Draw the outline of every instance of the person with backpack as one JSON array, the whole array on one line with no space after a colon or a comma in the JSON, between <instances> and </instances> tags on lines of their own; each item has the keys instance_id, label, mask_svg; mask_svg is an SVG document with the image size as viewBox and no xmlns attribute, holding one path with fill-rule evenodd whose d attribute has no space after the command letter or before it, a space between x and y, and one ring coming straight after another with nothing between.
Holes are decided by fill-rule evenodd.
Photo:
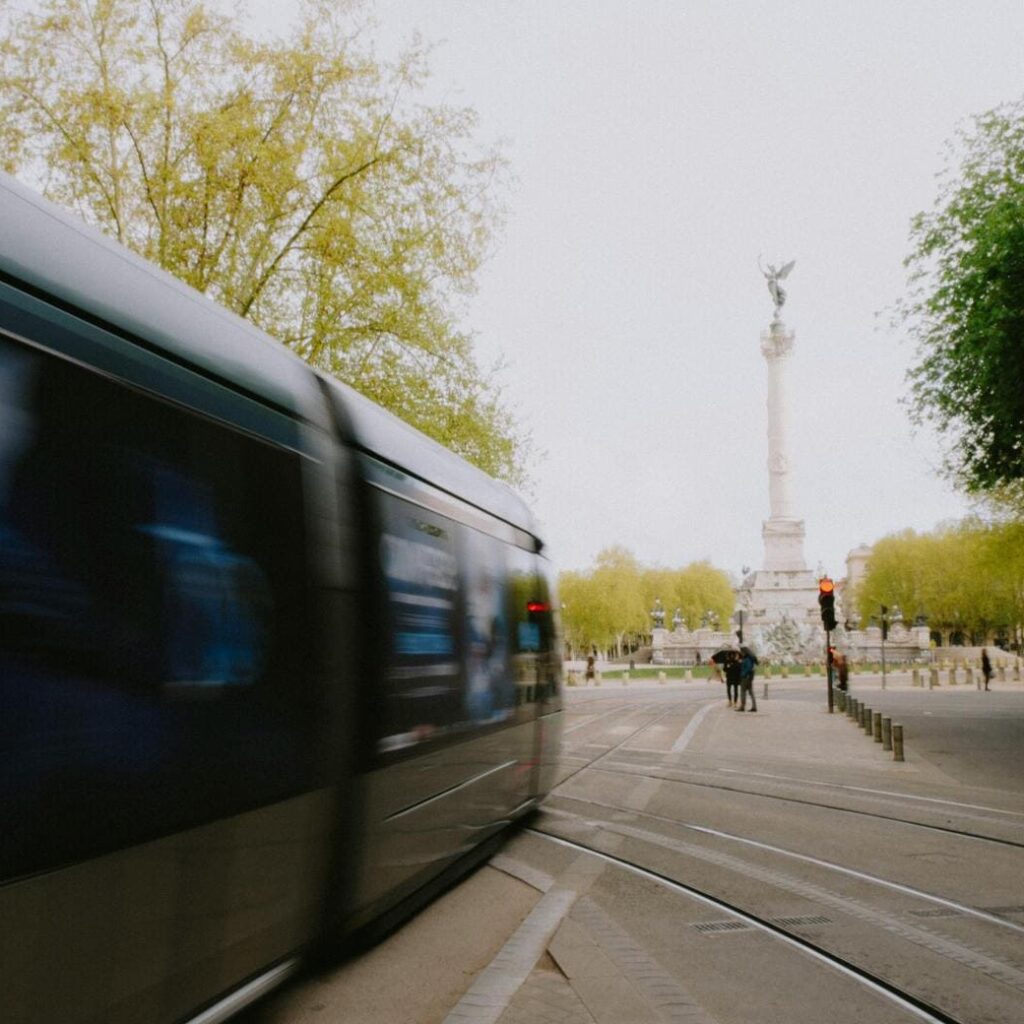
<instances>
[{"instance_id":1,"label":"person with backpack","mask_svg":"<svg viewBox=\"0 0 1024 1024\"><path fill-rule=\"evenodd\" d=\"M751 703L750 712L757 712L756 700L753 687L758 659L749 647L743 646L741 650L740 673L740 696L739 707L735 709L742 712L746 710L746 700L749 693Z\"/></svg>"}]
</instances>

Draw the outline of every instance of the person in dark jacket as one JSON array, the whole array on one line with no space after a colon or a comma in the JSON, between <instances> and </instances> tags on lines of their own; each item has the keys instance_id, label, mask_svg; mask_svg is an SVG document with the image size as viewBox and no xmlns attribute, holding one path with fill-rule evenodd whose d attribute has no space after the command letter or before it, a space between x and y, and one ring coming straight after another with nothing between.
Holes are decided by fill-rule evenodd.
<instances>
[{"instance_id":1,"label":"person in dark jacket","mask_svg":"<svg viewBox=\"0 0 1024 1024\"><path fill-rule=\"evenodd\" d=\"M758 660L749 647L743 646L741 650L740 673L740 706L735 710L746 711L746 698L749 693L751 706L749 710L755 713L757 709L753 686Z\"/></svg>"},{"instance_id":2,"label":"person in dark jacket","mask_svg":"<svg viewBox=\"0 0 1024 1024\"><path fill-rule=\"evenodd\" d=\"M733 707L738 704L740 685L741 660L738 652L729 652L724 663L724 669L727 691L728 704Z\"/></svg>"},{"instance_id":3,"label":"person in dark jacket","mask_svg":"<svg viewBox=\"0 0 1024 1024\"><path fill-rule=\"evenodd\" d=\"M991 661L988 654L987 649L983 648L981 654L981 669L984 680L984 687L985 691L989 691L989 686L993 673Z\"/></svg>"}]
</instances>

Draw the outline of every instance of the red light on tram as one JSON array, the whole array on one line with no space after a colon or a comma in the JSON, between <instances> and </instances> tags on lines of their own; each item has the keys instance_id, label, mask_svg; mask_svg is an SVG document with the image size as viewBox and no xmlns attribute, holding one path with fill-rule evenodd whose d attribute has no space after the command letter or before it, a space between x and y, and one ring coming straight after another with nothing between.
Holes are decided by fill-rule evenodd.
<instances>
[{"instance_id":1,"label":"red light on tram","mask_svg":"<svg viewBox=\"0 0 1024 1024\"><path fill-rule=\"evenodd\" d=\"M543 602L529 601L531 602L527 602L527 611L531 613L547 612L550 611L550 605Z\"/></svg>"}]
</instances>

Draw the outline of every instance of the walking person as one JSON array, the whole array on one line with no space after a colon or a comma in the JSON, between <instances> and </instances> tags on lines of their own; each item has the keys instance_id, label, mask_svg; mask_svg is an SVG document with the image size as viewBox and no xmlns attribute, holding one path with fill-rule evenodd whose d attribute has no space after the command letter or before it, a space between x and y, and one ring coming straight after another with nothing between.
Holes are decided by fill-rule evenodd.
<instances>
[{"instance_id":1,"label":"walking person","mask_svg":"<svg viewBox=\"0 0 1024 1024\"><path fill-rule=\"evenodd\" d=\"M585 679L588 686L595 678L595 658L593 654L589 654L587 658L585 674Z\"/></svg>"},{"instance_id":2,"label":"walking person","mask_svg":"<svg viewBox=\"0 0 1024 1024\"><path fill-rule=\"evenodd\" d=\"M993 672L991 661L988 655L986 648L983 648L981 654L981 669L984 680L984 687L985 691L989 691L989 686Z\"/></svg>"},{"instance_id":3,"label":"walking person","mask_svg":"<svg viewBox=\"0 0 1024 1024\"><path fill-rule=\"evenodd\" d=\"M741 712L746 710L746 698L749 693L751 706L749 711L757 712L756 702L753 685L758 660L749 647L743 646L741 650L740 669L740 706L736 709Z\"/></svg>"},{"instance_id":4,"label":"walking person","mask_svg":"<svg viewBox=\"0 0 1024 1024\"><path fill-rule=\"evenodd\" d=\"M738 704L740 685L740 674L741 664L738 652L732 651L727 654L724 664L724 669L729 707L734 707Z\"/></svg>"},{"instance_id":5,"label":"walking person","mask_svg":"<svg viewBox=\"0 0 1024 1024\"><path fill-rule=\"evenodd\" d=\"M838 681L838 688L843 691L848 691L849 666L847 658L843 653L836 653L834 660L834 665L837 669Z\"/></svg>"}]
</instances>

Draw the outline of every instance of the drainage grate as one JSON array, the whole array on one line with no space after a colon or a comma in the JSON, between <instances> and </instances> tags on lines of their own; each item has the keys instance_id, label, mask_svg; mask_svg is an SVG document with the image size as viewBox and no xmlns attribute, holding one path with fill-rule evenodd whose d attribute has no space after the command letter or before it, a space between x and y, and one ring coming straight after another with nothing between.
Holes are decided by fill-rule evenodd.
<instances>
[{"instance_id":1,"label":"drainage grate","mask_svg":"<svg viewBox=\"0 0 1024 1024\"><path fill-rule=\"evenodd\" d=\"M712 933L731 932L743 930L750 930L751 926L741 921L714 921L695 924L693 927L701 933Z\"/></svg>"},{"instance_id":2,"label":"drainage grate","mask_svg":"<svg viewBox=\"0 0 1024 1024\"><path fill-rule=\"evenodd\" d=\"M960 912L954 909L948 908L936 908L938 909L915 910L909 911L913 915L922 918L944 918L960 916Z\"/></svg>"},{"instance_id":3,"label":"drainage grate","mask_svg":"<svg viewBox=\"0 0 1024 1024\"><path fill-rule=\"evenodd\" d=\"M823 915L804 915L802 916L783 917L773 918L774 923L786 926L820 925L833 923L833 919Z\"/></svg>"}]
</instances>

